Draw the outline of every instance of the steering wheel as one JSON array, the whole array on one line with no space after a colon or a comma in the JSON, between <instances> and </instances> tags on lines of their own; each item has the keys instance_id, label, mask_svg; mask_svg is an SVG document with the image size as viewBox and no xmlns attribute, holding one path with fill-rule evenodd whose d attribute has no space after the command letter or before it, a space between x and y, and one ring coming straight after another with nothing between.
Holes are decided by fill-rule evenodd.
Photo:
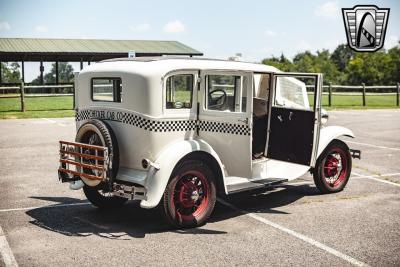
<instances>
[{"instance_id":1,"label":"steering wheel","mask_svg":"<svg viewBox=\"0 0 400 267\"><path fill-rule=\"evenodd\" d=\"M209 92L208 95L208 108L215 109L219 109L225 105L227 99L227 95L224 89L216 89L214 90ZM214 97L212 95L216 93L219 92L223 94L218 94Z\"/></svg>"}]
</instances>

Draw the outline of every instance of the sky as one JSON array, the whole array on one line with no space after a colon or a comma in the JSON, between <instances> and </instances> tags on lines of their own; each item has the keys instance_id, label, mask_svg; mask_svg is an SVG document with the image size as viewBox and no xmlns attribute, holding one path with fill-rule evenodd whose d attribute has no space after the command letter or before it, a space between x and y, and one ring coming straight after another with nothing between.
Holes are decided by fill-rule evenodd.
<instances>
[{"instance_id":1,"label":"sky","mask_svg":"<svg viewBox=\"0 0 400 267\"><path fill-rule=\"evenodd\" d=\"M386 35L385 48L390 48L397 44L400 37L400 0L369 1L317 0L288 0L268 1L264 0L228 1L213 1L209 0L195 1L116 0L111 1L99 0L80 1L76 0L0 0L0 37L69 38L159 40L174 40L179 41L204 53L206 57L226 59L240 52L246 61L259 62L264 58L283 54L291 58L297 53L308 50L314 53L318 50L327 49L331 51L339 44L346 43L346 36L341 12L341 8L350 8L358 4L373 4L383 8L391 8ZM27 63L26 68L27 82L38 75L38 63ZM49 62L44 66L47 72L51 66ZM73 64L74 68L78 68L79 64Z\"/></svg>"}]
</instances>

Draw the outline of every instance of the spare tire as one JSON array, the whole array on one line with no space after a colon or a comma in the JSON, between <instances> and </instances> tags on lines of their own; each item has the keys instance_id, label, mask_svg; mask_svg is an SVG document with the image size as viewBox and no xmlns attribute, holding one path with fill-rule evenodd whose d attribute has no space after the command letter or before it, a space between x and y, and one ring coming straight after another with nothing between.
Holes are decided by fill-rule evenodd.
<instances>
[{"instance_id":1,"label":"spare tire","mask_svg":"<svg viewBox=\"0 0 400 267\"><path fill-rule=\"evenodd\" d=\"M107 147L110 161L107 176L111 180L108 182L113 182L115 179L118 172L119 164L119 150L117 141L113 132L110 126L104 122L96 119L92 119L87 122L80 127L76 135L75 141L81 143ZM82 180L87 186L92 187L98 186L102 181L98 180L93 180L81 177ZM95 171L85 169L84 171L90 174L94 174ZM95 152L88 149L83 153L88 153L92 154ZM88 159L84 159L90 163L95 163Z\"/></svg>"}]
</instances>

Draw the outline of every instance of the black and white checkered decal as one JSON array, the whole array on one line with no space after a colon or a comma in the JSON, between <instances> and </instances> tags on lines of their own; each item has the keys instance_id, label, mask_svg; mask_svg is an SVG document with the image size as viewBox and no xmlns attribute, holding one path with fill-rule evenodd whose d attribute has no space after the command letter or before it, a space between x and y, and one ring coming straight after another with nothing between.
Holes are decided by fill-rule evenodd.
<instances>
[{"instance_id":1,"label":"black and white checkered decal","mask_svg":"<svg viewBox=\"0 0 400 267\"><path fill-rule=\"evenodd\" d=\"M154 120L145 118L136 114L125 112L120 112L100 110L81 110L76 113L76 121L82 121L92 119L99 119L116 121L134 126L145 130L157 132L186 131L193 131L198 128L201 131L216 132L240 135L250 135L250 129L248 125L243 125L210 121L182 120Z\"/></svg>"}]
</instances>

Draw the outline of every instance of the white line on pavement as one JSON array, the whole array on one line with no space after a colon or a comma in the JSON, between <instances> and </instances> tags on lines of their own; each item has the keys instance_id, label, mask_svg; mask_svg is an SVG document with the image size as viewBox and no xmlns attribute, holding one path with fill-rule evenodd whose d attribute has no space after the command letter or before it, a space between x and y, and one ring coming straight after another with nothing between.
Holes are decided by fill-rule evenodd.
<instances>
[{"instance_id":1,"label":"white line on pavement","mask_svg":"<svg viewBox=\"0 0 400 267\"><path fill-rule=\"evenodd\" d=\"M328 246L313 239L290 229L268 220L258 215L244 211L233 205L221 199L218 199L219 202L224 205L243 214L252 218L260 222L277 229L286 233L303 241L323 250L348 262L356 266L368 266L368 265L358 260L353 258L350 256L336 250Z\"/></svg>"},{"instance_id":2,"label":"white line on pavement","mask_svg":"<svg viewBox=\"0 0 400 267\"><path fill-rule=\"evenodd\" d=\"M385 149L393 150L398 151L400 151L400 148L396 148L383 146L376 145L365 143L350 141L346 140L346 142L350 143L355 144L366 146L378 148Z\"/></svg>"},{"instance_id":3,"label":"white line on pavement","mask_svg":"<svg viewBox=\"0 0 400 267\"><path fill-rule=\"evenodd\" d=\"M1 225L0 228L0 251L1 257L5 266L6 267L17 267L18 265L16 261L12 251L9 245L5 235L3 231Z\"/></svg>"},{"instance_id":4,"label":"white line on pavement","mask_svg":"<svg viewBox=\"0 0 400 267\"><path fill-rule=\"evenodd\" d=\"M353 178L364 179L368 179L392 185L400 187L400 184L393 182L382 179L377 178L379 177L392 176L396 176L400 175L400 173L394 173L378 175L364 175L357 173L353 171L352 170L352 175L353 173L356 177Z\"/></svg>"},{"instance_id":5,"label":"white line on pavement","mask_svg":"<svg viewBox=\"0 0 400 267\"><path fill-rule=\"evenodd\" d=\"M62 123L57 123L57 121L46 118L40 118L51 123L56 124L60 126L65 127L66 125Z\"/></svg>"},{"instance_id":6,"label":"white line on pavement","mask_svg":"<svg viewBox=\"0 0 400 267\"><path fill-rule=\"evenodd\" d=\"M53 208L62 207L75 206L86 205L90 205L90 203L89 202L86 202L82 203L78 203L62 204L47 206L42 206L30 207L18 208L4 209L0 209L0 212L20 211L36 209L45 208Z\"/></svg>"}]
</instances>

